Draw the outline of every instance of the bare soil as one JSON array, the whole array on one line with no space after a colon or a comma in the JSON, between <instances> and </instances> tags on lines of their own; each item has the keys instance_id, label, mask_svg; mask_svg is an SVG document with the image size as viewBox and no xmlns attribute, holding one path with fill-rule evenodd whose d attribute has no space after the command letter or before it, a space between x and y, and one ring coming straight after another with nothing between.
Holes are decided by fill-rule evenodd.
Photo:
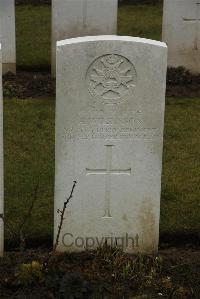
<instances>
[{"instance_id":1,"label":"bare soil","mask_svg":"<svg viewBox=\"0 0 200 299\"><path fill-rule=\"evenodd\" d=\"M168 97L190 97L188 98L200 97L200 74L191 74L189 71L182 67L178 67L180 68L169 68L167 74L167 90L166 92Z\"/></svg>"},{"instance_id":2,"label":"bare soil","mask_svg":"<svg viewBox=\"0 0 200 299\"><path fill-rule=\"evenodd\" d=\"M15 76L11 73L7 73L7 74L3 76L3 92L5 97L12 98L17 98L21 99L34 98L50 96L54 96L55 94L55 80L51 78L51 77L50 73L46 72L35 72L19 71Z\"/></svg>"},{"instance_id":3,"label":"bare soil","mask_svg":"<svg viewBox=\"0 0 200 299\"><path fill-rule=\"evenodd\" d=\"M193 247L188 249L182 248L172 248L159 251L158 257L145 257L128 255L118 251L104 249L101 251L71 254L60 254L50 255L48 251L39 249L37 250L30 250L22 253L18 252L9 252L5 254L4 258L0 258L0 298L34 298L45 298L90 299L110 299L157 298L199 298L200 290L200 252L198 248Z\"/></svg>"},{"instance_id":4,"label":"bare soil","mask_svg":"<svg viewBox=\"0 0 200 299\"><path fill-rule=\"evenodd\" d=\"M35 72L25 71L19 70L16 75L9 73L3 76L4 96L10 98L17 98L22 99L43 97L50 96L55 96L55 80L51 78L51 74L47 71L41 72ZM181 67L173 70L173 68L168 70L167 79L167 86L166 95L169 97L184 97L189 98L200 97L200 74L196 75L193 75L188 71Z\"/></svg>"}]
</instances>

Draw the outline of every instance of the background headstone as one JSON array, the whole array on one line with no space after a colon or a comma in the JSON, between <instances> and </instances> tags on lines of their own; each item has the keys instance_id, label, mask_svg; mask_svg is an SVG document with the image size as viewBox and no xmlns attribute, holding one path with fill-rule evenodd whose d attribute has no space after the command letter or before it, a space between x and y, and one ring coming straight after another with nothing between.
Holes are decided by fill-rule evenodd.
<instances>
[{"instance_id":1,"label":"background headstone","mask_svg":"<svg viewBox=\"0 0 200 299\"><path fill-rule=\"evenodd\" d=\"M67 38L95 35L110 34L116 34L117 30L117 21L118 1L116 0L52 0L52 75L55 75L56 53L56 41L63 40Z\"/></svg>"},{"instance_id":2,"label":"background headstone","mask_svg":"<svg viewBox=\"0 0 200 299\"><path fill-rule=\"evenodd\" d=\"M16 49L15 28L15 4L14 0L0 0L0 41L2 45L3 65L3 73L10 71L14 73L16 72Z\"/></svg>"},{"instance_id":3,"label":"background headstone","mask_svg":"<svg viewBox=\"0 0 200 299\"><path fill-rule=\"evenodd\" d=\"M167 48L165 44L160 42L137 38L110 36L98 36L71 39L57 43L57 75L56 142L55 218L55 228L54 235L56 239L60 216L56 210L62 210L64 200L69 194L74 180L78 181L73 198L67 208L58 250L63 251L74 251L95 248L106 241L113 246L118 238L117 244L124 242L123 249L129 252L141 252L152 253L157 251L159 232L160 199L161 179L165 94L167 55Z\"/></svg>"},{"instance_id":4,"label":"background headstone","mask_svg":"<svg viewBox=\"0 0 200 299\"><path fill-rule=\"evenodd\" d=\"M2 88L2 58L1 43L0 45L0 257L3 253L4 241L4 225L3 216L4 206L3 208L4 203L3 198L4 198L3 185L3 106L2 93L3 95Z\"/></svg>"},{"instance_id":5,"label":"background headstone","mask_svg":"<svg viewBox=\"0 0 200 299\"><path fill-rule=\"evenodd\" d=\"M167 43L169 51L168 58L168 66L178 67L179 66L183 66L195 73L200 71L200 0L164 0L163 32L163 41Z\"/></svg>"}]
</instances>

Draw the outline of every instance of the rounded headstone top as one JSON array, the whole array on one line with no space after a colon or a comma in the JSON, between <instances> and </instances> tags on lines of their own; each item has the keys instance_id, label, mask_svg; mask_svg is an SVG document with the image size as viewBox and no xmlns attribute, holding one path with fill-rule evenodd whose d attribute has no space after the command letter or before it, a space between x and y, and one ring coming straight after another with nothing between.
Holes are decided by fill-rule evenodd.
<instances>
[{"instance_id":1,"label":"rounded headstone top","mask_svg":"<svg viewBox=\"0 0 200 299\"><path fill-rule=\"evenodd\" d=\"M62 40L57 42L57 47L58 47L70 44L82 43L86 42L105 41L119 41L141 43L146 44L167 48L167 47L166 43L154 40L143 38L126 36L108 35L102 35L100 36L89 36L73 38Z\"/></svg>"}]
</instances>

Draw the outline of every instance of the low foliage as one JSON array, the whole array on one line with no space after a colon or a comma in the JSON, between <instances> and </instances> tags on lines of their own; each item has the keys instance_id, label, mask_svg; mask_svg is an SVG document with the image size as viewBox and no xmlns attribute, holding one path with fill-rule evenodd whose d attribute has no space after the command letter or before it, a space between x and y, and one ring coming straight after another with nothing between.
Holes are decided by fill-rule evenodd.
<instances>
[{"instance_id":1,"label":"low foliage","mask_svg":"<svg viewBox=\"0 0 200 299\"><path fill-rule=\"evenodd\" d=\"M89 286L87 281L86 281L81 273L75 273L71 272L73 273L66 273L62 278L60 284L59 292L61 295L63 299L80 299L85 297L86 294L88 298L89 288Z\"/></svg>"},{"instance_id":2,"label":"low foliage","mask_svg":"<svg viewBox=\"0 0 200 299\"><path fill-rule=\"evenodd\" d=\"M0 298L5 298L9 293L9 298L40 298L95 299L110 299L123 298L130 299L136 296L141 296L138 298L169 298L176 299L199 298L200 286L200 279L198 275L200 268L200 256L197 252L191 250L183 251L179 250L175 251L171 250L161 252L158 257L139 255L128 255L116 248L112 248L105 246L97 251L74 254L58 254L49 256L48 252L43 251L27 252L20 255L19 253L7 253L5 257L0 259Z\"/></svg>"},{"instance_id":3,"label":"low foliage","mask_svg":"<svg viewBox=\"0 0 200 299\"><path fill-rule=\"evenodd\" d=\"M39 282L42 282L43 278L43 274L42 271L43 267L40 263L36 261L32 261L31 263L25 264L20 264L16 272L16 277L19 284L28 287L26 286L30 286Z\"/></svg>"}]
</instances>

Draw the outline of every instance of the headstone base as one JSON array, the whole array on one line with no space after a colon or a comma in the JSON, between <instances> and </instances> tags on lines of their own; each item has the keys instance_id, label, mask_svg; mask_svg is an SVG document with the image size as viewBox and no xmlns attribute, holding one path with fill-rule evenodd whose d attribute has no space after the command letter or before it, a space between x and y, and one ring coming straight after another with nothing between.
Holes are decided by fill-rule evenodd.
<instances>
[{"instance_id":1,"label":"headstone base","mask_svg":"<svg viewBox=\"0 0 200 299\"><path fill-rule=\"evenodd\" d=\"M168 60L168 67L172 67L176 68L181 66L185 68L194 74L198 74L199 72L199 65L200 55L199 51L195 51L199 53L192 53L192 50L190 55L186 54L175 53L169 53Z\"/></svg>"},{"instance_id":2,"label":"headstone base","mask_svg":"<svg viewBox=\"0 0 200 299\"><path fill-rule=\"evenodd\" d=\"M3 74L5 74L9 72L14 73L12 74L16 74L16 64L14 63L4 63L2 67L3 68L2 72L3 70Z\"/></svg>"}]
</instances>

